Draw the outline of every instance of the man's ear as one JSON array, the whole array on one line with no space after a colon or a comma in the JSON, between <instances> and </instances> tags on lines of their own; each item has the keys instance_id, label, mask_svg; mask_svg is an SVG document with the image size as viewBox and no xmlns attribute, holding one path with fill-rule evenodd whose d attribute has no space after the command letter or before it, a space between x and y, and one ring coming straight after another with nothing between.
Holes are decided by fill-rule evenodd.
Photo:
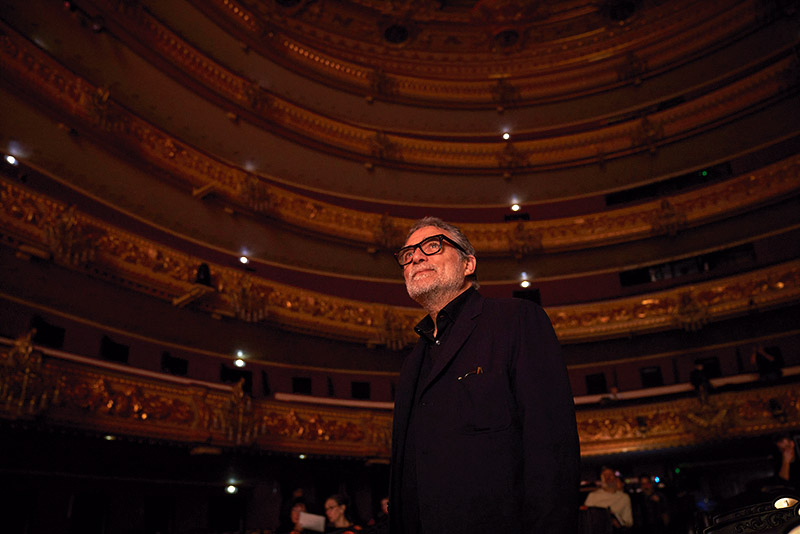
<instances>
[{"instance_id":1,"label":"man's ear","mask_svg":"<svg viewBox=\"0 0 800 534\"><path fill-rule=\"evenodd\" d=\"M474 274L476 269L477 260L474 255L469 255L464 259L465 265L465 270L464 275L467 276Z\"/></svg>"}]
</instances>

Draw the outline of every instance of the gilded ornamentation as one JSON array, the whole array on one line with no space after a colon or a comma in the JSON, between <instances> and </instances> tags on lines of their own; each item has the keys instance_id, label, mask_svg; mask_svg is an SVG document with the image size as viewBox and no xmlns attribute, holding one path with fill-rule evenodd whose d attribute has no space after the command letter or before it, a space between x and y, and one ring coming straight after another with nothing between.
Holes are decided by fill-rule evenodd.
<instances>
[{"instance_id":1,"label":"gilded ornamentation","mask_svg":"<svg viewBox=\"0 0 800 534\"><path fill-rule=\"evenodd\" d=\"M516 259L520 259L533 253L541 251L542 247L542 236L523 221L518 221L511 229L508 236L509 242L509 249Z\"/></svg>"},{"instance_id":2,"label":"gilded ornamentation","mask_svg":"<svg viewBox=\"0 0 800 534\"><path fill-rule=\"evenodd\" d=\"M403 230L396 225L393 218L384 213L380 218L374 230L374 241L382 250L395 251L404 245L404 235Z\"/></svg>"},{"instance_id":3,"label":"gilded ornamentation","mask_svg":"<svg viewBox=\"0 0 800 534\"><path fill-rule=\"evenodd\" d=\"M72 206L58 216L53 224L46 226L44 234L44 242L56 260L62 263L72 265L84 264L93 261L96 252L94 244L97 237L87 232L77 216L75 206Z\"/></svg>"},{"instance_id":4,"label":"gilded ornamentation","mask_svg":"<svg viewBox=\"0 0 800 534\"><path fill-rule=\"evenodd\" d=\"M377 68L369 72L368 77L372 97L379 97L391 95L395 92L397 84L394 79L386 74L384 70L380 68Z\"/></svg>"},{"instance_id":5,"label":"gilded ornamentation","mask_svg":"<svg viewBox=\"0 0 800 534\"><path fill-rule=\"evenodd\" d=\"M16 339L13 346L9 351L0 352L0 413L5 412L12 418L21 417L30 417L43 413L54 403L58 403L60 391L60 380L43 363L42 354L34 352L32 339L36 331L34 329Z\"/></svg>"},{"instance_id":6,"label":"gilded ornamentation","mask_svg":"<svg viewBox=\"0 0 800 534\"><path fill-rule=\"evenodd\" d=\"M230 280L230 285L221 285L223 295L229 298L231 307L238 318L248 322L257 322L262 320L267 317L266 296L266 292L263 284L257 283L252 276L244 276Z\"/></svg>"},{"instance_id":7,"label":"gilded ornamentation","mask_svg":"<svg viewBox=\"0 0 800 534\"><path fill-rule=\"evenodd\" d=\"M187 424L192 422L194 415L189 405L184 401L149 392L142 384L126 382L119 383L108 377L91 378L71 376L66 382L62 399L64 408L79 408L97 416L110 416L118 418L161 423Z\"/></svg>"},{"instance_id":8,"label":"gilded ornamentation","mask_svg":"<svg viewBox=\"0 0 800 534\"><path fill-rule=\"evenodd\" d=\"M383 410L326 407L264 399L254 399L244 392L242 381L226 392L188 384L158 380L120 371L111 371L85 363L69 362L50 356L45 364L32 346L30 333L16 340L14 346L0 351L0 418L15 419L22 416L45 415L44 423L96 430L108 429L117 434L154 437L190 443L204 442L227 447L257 447L265 450L385 458L389 456L391 441L391 413ZM701 444L712 441L795 430L800 412L800 396L795 386L790 384L726 393L712 393L709 404L702 404L694 397L639 405L634 408L612 406L578 411L577 418L582 452L585 456ZM785 418L776 417L775 405L781 405Z\"/></svg>"},{"instance_id":9,"label":"gilded ornamentation","mask_svg":"<svg viewBox=\"0 0 800 534\"><path fill-rule=\"evenodd\" d=\"M684 292L678 294L678 305L675 317L678 324L685 330L690 332L699 330L710 320L708 307L702 304L695 295L692 289L688 291Z\"/></svg>"},{"instance_id":10,"label":"gilded ornamentation","mask_svg":"<svg viewBox=\"0 0 800 534\"><path fill-rule=\"evenodd\" d=\"M502 112L517 103L520 98L519 90L504 77L502 77L497 79L496 83L491 88L491 92L492 100L496 105L498 112Z\"/></svg>"},{"instance_id":11,"label":"gilded ornamentation","mask_svg":"<svg viewBox=\"0 0 800 534\"><path fill-rule=\"evenodd\" d=\"M233 387L227 408L224 414L223 422L223 426L227 440L232 442L237 445L248 445L253 443L256 438L256 419L252 399L243 389L244 379L240 379Z\"/></svg>"},{"instance_id":12,"label":"gilded ornamentation","mask_svg":"<svg viewBox=\"0 0 800 534\"><path fill-rule=\"evenodd\" d=\"M501 151L498 151L497 156L498 165L508 174L515 170L523 167L529 164L529 157L512 143L507 142Z\"/></svg>"},{"instance_id":13,"label":"gilded ornamentation","mask_svg":"<svg viewBox=\"0 0 800 534\"><path fill-rule=\"evenodd\" d=\"M783 73L791 68L791 59L782 59L745 79L704 96L639 121L629 121L579 134L555 136L521 142L514 148L526 157L520 163L514 155L482 142L453 142L447 137L434 140L396 134L389 141L385 133L342 123L301 107L275 95L269 95L253 82L227 70L201 54L153 19L139 29L155 34L146 43L205 84L235 103L254 110L253 104L267 108L264 118L317 140L336 149L379 158L385 162L405 162L430 166L435 169L450 167L490 168L498 163L508 170L521 166L568 165L577 161L596 160L601 153L604 159L627 153L633 148L644 146L653 151L660 142L730 116L756 102L762 101L786 89ZM47 64L47 68L31 73L27 63L13 66L29 82L37 80L52 84L57 80L70 85L72 90L64 93L51 86L47 95L55 101L61 101L73 112L104 129L129 134L129 130L144 121L126 115L125 111L111 101L106 90L93 87L60 67L31 46L24 53L37 65ZM59 74L41 81L41 70ZM208 162L212 167L223 167L219 162ZM127 17L122 23L132 23ZM206 158L193 153L194 158ZM77 103L68 99L77 97Z\"/></svg>"},{"instance_id":14,"label":"gilded ornamentation","mask_svg":"<svg viewBox=\"0 0 800 534\"><path fill-rule=\"evenodd\" d=\"M634 146L645 146L651 154L655 154L657 145L660 141L664 139L664 125L662 121L656 120L652 120L647 117L643 117L637 126L636 125L632 133L632 141Z\"/></svg>"},{"instance_id":15,"label":"gilded ornamentation","mask_svg":"<svg viewBox=\"0 0 800 534\"><path fill-rule=\"evenodd\" d=\"M682 225L684 215L687 227L758 205L796 190L800 179L800 157L796 156L765 168L756 173L671 197L669 209L654 202L577 219L539 221L530 224L541 233L543 250L584 247L645 237L657 227L669 232ZM117 118L114 126L117 142L127 142L130 148L196 189L214 183L214 193L232 203L248 205L249 198L243 198L249 190L259 191L261 186L253 183L262 179L214 160L180 143L118 107L108 98L104 105L113 111L108 114ZM61 105L65 111L93 123L89 102L96 98L97 89L64 70L10 32L3 36L0 60L7 69L52 103ZM374 215L311 200L278 187L269 186L268 203L263 196L255 196L259 207L274 207L273 215L287 222L315 231L368 243L373 242ZM723 90L718 99L712 95L654 115L659 118L639 123L640 142L647 143L646 131L651 131L668 118L676 121L669 131L676 134L683 128L696 128L698 118L713 115L711 108L731 99L743 99L741 105L749 105L769 97L770 91L782 91L786 87L779 74L792 63L787 59ZM469 148L463 143L449 143L441 148L449 161L465 164L457 154L472 154L489 166L508 166L505 171L509 177L514 166L527 164L529 158L522 156L523 150L517 147L500 154L491 151L494 145ZM348 150L360 150L392 158L405 141L396 136L369 138L370 131L360 131L348 136ZM479 252L503 253L497 243L509 243L503 223L466 228ZM599 134L586 135L586 158L611 157L616 149ZM523 145L536 148L535 161L546 162L549 149L562 153L557 140L534 140ZM299 110L275 101L271 112L297 118ZM632 125L612 126L614 136L630 137ZM436 144L413 141L413 153L417 154ZM315 118L301 119L317 133L322 125ZM407 226L407 221L397 218L396 225ZM431 162L441 166L444 160L433 158ZM312 210L302 209L303 205L314 206ZM726 109L722 112L729 115L734 110ZM339 128L328 121L333 131ZM244 84L253 93L252 84Z\"/></svg>"},{"instance_id":16,"label":"gilded ornamentation","mask_svg":"<svg viewBox=\"0 0 800 534\"><path fill-rule=\"evenodd\" d=\"M675 236L679 231L687 226L687 216L685 209L676 207L669 199L666 198L661 201L658 211L653 216L651 220L652 230L653 234L666 234L670 236Z\"/></svg>"},{"instance_id":17,"label":"gilded ornamentation","mask_svg":"<svg viewBox=\"0 0 800 534\"><path fill-rule=\"evenodd\" d=\"M794 261L727 278L698 284L689 290L676 289L648 295L601 302L548 308L548 312L561 341L593 338L637 331L681 327L695 328L719 316L745 312L757 307L795 300L800 296L800 262ZM311 329L322 335L368 343L382 338L395 345L401 338L383 331L385 310L381 305L333 297L280 284L253 276L243 276L241 271L218 265L209 265L216 276L219 292L197 303L203 309L255 321L265 318L292 329ZM103 268L89 273L113 272L116 280L125 281L138 290L175 302L191 292L197 265L204 261L122 231L74 211L71 216L80 222L87 235L96 235L94 265ZM45 227L66 212L66 207L42 196L27 192L14 185L0 181L0 221L4 227L44 247ZM508 229L513 233L464 228L467 233L475 236L475 243L493 242L495 247L509 249L514 238L523 253L529 246L533 251L538 241L536 223L526 222ZM410 308L393 308L409 327L418 319L418 311ZM317 204L306 206L323 217L326 207ZM85 268L80 265L64 264L73 268ZM543 245L548 237L546 233L542 238Z\"/></svg>"},{"instance_id":18,"label":"gilded ornamentation","mask_svg":"<svg viewBox=\"0 0 800 534\"><path fill-rule=\"evenodd\" d=\"M217 0L217 12L239 27L245 38L259 39L269 25L272 39L266 40L287 63L299 64L322 77L346 84L359 94L364 88L369 69L381 67L403 79L398 88L398 97L457 103L474 106L492 103L493 77L499 72L507 73L519 82L521 96L528 102L572 92L602 91L621 79L638 81L642 67L637 62L651 63L653 69L675 67L702 53L720 40L743 32L759 24L758 11L751 2L713 1L698 4L674 3L638 12L636 18L625 22L625 32L620 32L616 25L597 27L598 16L587 11L584 16L569 16L537 25L538 20L548 16L546 3L538 3L541 8L532 19L529 32L537 36L515 47L515 54L486 61L475 50L485 50L490 38L506 27L500 23L486 25L487 20L476 21L436 7L404 8L405 1L394 7L392 2L369 2L370 7L397 21L413 14L414 21L428 22L414 47L398 48L389 56L383 52L381 32L374 32L374 21L332 8L301 10L285 32L280 27L287 21L278 16L295 10L264 7L272 4ZM423 62L413 60L422 48L439 51L435 60ZM329 54L318 42L337 43L336 54ZM565 39L564 35L593 34L592 39ZM630 42L636 42L637 58L629 58ZM317 38L300 41L299 33ZM469 82L454 84L444 81L456 79ZM460 23L460 30L453 32L453 22ZM688 9L693 9L694 17L684 16ZM574 64L570 69L560 68L567 63Z\"/></svg>"},{"instance_id":19,"label":"gilded ornamentation","mask_svg":"<svg viewBox=\"0 0 800 534\"><path fill-rule=\"evenodd\" d=\"M625 64L618 69L618 76L621 81L630 81L635 85L641 84L642 78L647 73L647 65L645 60L640 57L634 52L627 52L625 60Z\"/></svg>"},{"instance_id":20,"label":"gilded ornamentation","mask_svg":"<svg viewBox=\"0 0 800 534\"><path fill-rule=\"evenodd\" d=\"M399 159L401 156L399 152L399 146L383 132L377 131L370 140L370 153L372 156L381 160L395 159Z\"/></svg>"},{"instance_id":21,"label":"gilded ornamentation","mask_svg":"<svg viewBox=\"0 0 800 534\"><path fill-rule=\"evenodd\" d=\"M392 350L400 350L413 343L413 324L409 324L408 317L401 315L398 311L393 308L386 306L382 315L382 320L378 326L378 343L386 346Z\"/></svg>"}]
</instances>

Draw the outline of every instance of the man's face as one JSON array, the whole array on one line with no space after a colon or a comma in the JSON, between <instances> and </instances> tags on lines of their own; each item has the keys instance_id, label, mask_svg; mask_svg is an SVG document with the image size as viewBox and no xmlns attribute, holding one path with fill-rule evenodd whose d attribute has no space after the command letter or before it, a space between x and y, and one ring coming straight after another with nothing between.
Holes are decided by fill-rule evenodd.
<instances>
[{"instance_id":1,"label":"man's face","mask_svg":"<svg viewBox=\"0 0 800 534\"><path fill-rule=\"evenodd\" d=\"M444 241L442 251L428 257L418 249L414 250L413 261L402 268L408 293L416 301L426 301L432 297L441 296L455 295L465 287L465 276L474 272L474 258L468 261L464 260L456 249ZM435 227L423 227L411 234L406 242L405 246L417 244L428 237L440 234L444 234L451 238L454 236L443 230Z\"/></svg>"},{"instance_id":2,"label":"man's face","mask_svg":"<svg viewBox=\"0 0 800 534\"><path fill-rule=\"evenodd\" d=\"M601 473L601 483L602 487L608 490L613 491L617 490L617 477L614 471L610 469L604 469Z\"/></svg>"}]
</instances>

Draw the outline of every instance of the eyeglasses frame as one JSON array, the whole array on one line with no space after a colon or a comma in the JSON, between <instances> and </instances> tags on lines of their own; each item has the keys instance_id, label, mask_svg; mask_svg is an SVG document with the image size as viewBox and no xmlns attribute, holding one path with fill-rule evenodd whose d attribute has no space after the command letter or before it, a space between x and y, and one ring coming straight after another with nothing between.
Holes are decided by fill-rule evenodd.
<instances>
[{"instance_id":1,"label":"eyeglasses frame","mask_svg":"<svg viewBox=\"0 0 800 534\"><path fill-rule=\"evenodd\" d=\"M436 234L425 238L419 242L413 245L404 246L396 252L394 254L396 260L401 267L405 267L413 262L413 254L417 248L426 256L430 256L438 254L444 250L443 246L436 252L428 255L421 247L422 244L432 239L438 239L442 243L446 242L465 255L469 255L465 249L453 239L444 234ZM409 248L412 250L411 259L409 262L402 264L399 259L402 252Z\"/></svg>"}]
</instances>

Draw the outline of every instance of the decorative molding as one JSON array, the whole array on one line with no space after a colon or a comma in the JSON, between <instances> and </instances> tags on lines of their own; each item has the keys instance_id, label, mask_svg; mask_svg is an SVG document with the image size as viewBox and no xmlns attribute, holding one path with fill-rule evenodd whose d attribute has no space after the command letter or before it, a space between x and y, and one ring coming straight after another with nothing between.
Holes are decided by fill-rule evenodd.
<instances>
[{"instance_id":1,"label":"decorative molding","mask_svg":"<svg viewBox=\"0 0 800 534\"><path fill-rule=\"evenodd\" d=\"M194 257L114 227L49 198L0 180L0 232L6 245L47 251L47 230L67 218L86 235L92 235L92 259L76 263L71 255L53 255L53 261L65 267L82 271L174 303L180 302L198 286L193 282L197 267L206 259ZM797 301L800 296L800 259L730 277L706 282L690 287L595 303L547 308L557 334L562 341L578 341L672 328L698 328L706 323L761 308ZM240 270L209 263L216 290L202 292L186 304L219 316L237 317L247 321L269 320L285 328L369 344L383 344L400 349L413 341L413 326L421 316L418 309L395 307L387 310L385 305L335 297L290 286L252 275L243 275Z\"/></svg>"},{"instance_id":2,"label":"decorative molding","mask_svg":"<svg viewBox=\"0 0 800 534\"><path fill-rule=\"evenodd\" d=\"M720 0L702 3L674 2L651 6L623 25L610 24L597 13L597 3L571 5L574 13L563 12L564 7L513 23L520 38L516 46L498 53L494 37L503 29L475 20L473 11L439 10L412 13L421 28L412 46L388 47L374 23L382 7L359 1L361 13L343 3L312 11L291 13L272 3L226 0L194 0L194 4L211 17L220 18L230 31L273 60L304 69L310 75L359 93L369 90L371 72L379 70L392 77L394 84L392 99L443 106L475 106L500 105L496 96L498 75L512 79L520 104L600 91L625 83L639 84L646 75L675 67L715 48L718 44L765 23L755 2ZM631 59L632 48L638 56Z\"/></svg>"},{"instance_id":3,"label":"decorative molding","mask_svg":"<svg viewBox=\"0 0 800 534\"><path fill-rule=\"evenodd\" d=\"M92 86L61 67L8 28L0 38L0 65L40 98L76 119L101 130L97 137L100 142L107 142L108 134L146 162L163 169L192 188L198 197L212 190L226 202L273 217L310 231L382 247L387 243L374 229L387 224L385 216L343 208L298 194L269 183L262 177L216 160L156 128L117 105L106 90ZM682 228L720 219L797 192L800 181L800 155L747 175L661 200L579 217L523 222L523 231L542 239L532 247L543 252L597 246L645 238L655 234L671 234ZM516 235L521 231L512 225L498 224L464 224L463 228L480 253L519 255ZM772 85L781 86L779 72L770 70L720 90L716 96L735 98L741 92L752 105L769 96ZM666 136L680 133L671 129L669 117L690 122L686 127L695 127L695 114L707 117L708 107L716 105L711 95L698 99L686 107L677 107L655 114L648 120L663 126ZM513 149L513 154L488 152L492 167L510 172L541 155L524 151L519 144L502 143L503 151ZM404 158L409 154L391 134L372 137L369 152L384 158L401 151ZM594 159L607 157L606 149L592 143L590 150ZM407 228L411 220L390 217L392 227ZM648 145L647 136L639 140ZM644 131L639 121L640 138Z\"/></svg>"},{"instance_id":4,"label":"decorative molding","mask_svg":"<svg viewBox=\"0 0 800 534\"><path fill-rule=\"evenodd\" d=\"M202 54L154 19L142 17L124 17L122 23L141 22L141 26L129 32L140 33L141 44L152 48L155 53L168 59L186 74L240 108L264 127L273 128L312 140L325 150L385 165L410 166L432 172L449 172L456 169L485 172L500 167L510 172L518 168L553 168L593 162L601 153L604 161L644 150L655 153L658 146L728 121L751 108L781 97L791 86L793 57L773 58L773 62L744 78L672 108L641 119L629 119L572 134L553 133L543 138L524 140L526 132L517 132L515 144L484 142L467 138L454 142L449 134L428 133L423 139L412 134L385 132L372 128L357 126L324 115L267 92L252 81L234 73ZM82 104L93 125L111 133L129 125L110 104L107 90L99 88L84 96ZM30 81L42 83L40 68L31 73L30 59L39 64L53 63L46 70L62 70L41 51L17 39L15 45L25 52L12 58L11 67ZM81 85L90 85L84 80L78 80ZM30 74L40 74L32 81Z\"/></svg>"},{"instance_id":5,"label":"decorative molding","mask_svg":"<svg viewBox=\"0 0 800 534\"><path fill-rule=\"evenodd\" d=\"M268 451L369 458L389 458L391 445L391 414L384 410L341 407L251 398L238 383L228 393L202 386L176 383L167 376L162 380L118 372L41 355L33 350L29 334L21 337L11 349L0 349L0 418L75 429L136 439L145 438L229 448L244 447ZM627 407L611 407L577 411L577 419L582 455L589 456L690 446L729 439L754 436L796 429L800 415L800 395L793 384L735 392L713 394L705 405L694 397ZM776 405L786 414L784 418L775 417Z\"/></svg>"}]
</instances>

